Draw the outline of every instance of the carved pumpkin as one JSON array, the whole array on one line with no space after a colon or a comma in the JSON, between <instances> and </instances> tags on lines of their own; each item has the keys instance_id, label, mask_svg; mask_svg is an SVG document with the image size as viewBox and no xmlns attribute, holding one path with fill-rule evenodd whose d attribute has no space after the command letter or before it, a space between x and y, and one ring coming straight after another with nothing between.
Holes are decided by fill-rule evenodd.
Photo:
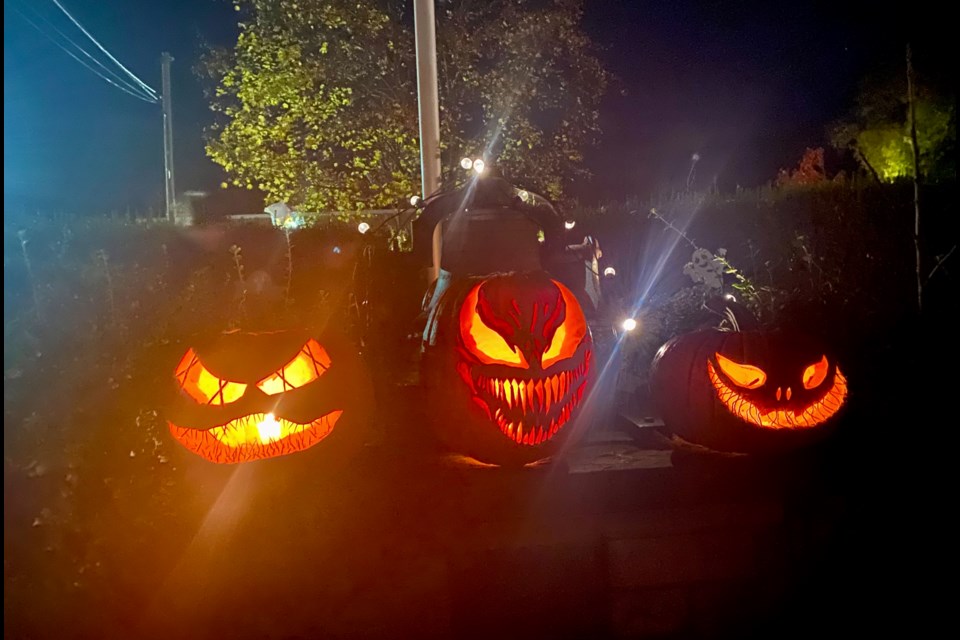
<instances>
[{"instance_id":1,"label":"carved pumpkin","mask_svg":"<svg viewBox=\"0 0 960 640\"><path fill-rule=\"evenodd\" d=\"M306 450L342 431L361 428L368 420L372 394L370 378L355 348L345 339L327 331L321 340L303 332L286 331L267 333L227 332L208 345L189 348L176 366L174 376L179 392L170 416L169 429L174 438L187 449L210 461L220 463L238 463L277 457Z\"/></svg>"},{"instance_id":2,"label":"carved pumpkin","mask_svg":"<svg viewBox=\"0 0 960 640\"><path fill-rule=\"evenodd\" d=\"M441 437L457 451L493 464L523 464L554 455L572 430L571 424L589 388L592 344L589 329L580 304L570 290L542 272L503 274L461 279L439 295L428 320L424 344L422 377L437 418L432 419Z\"/></svg>"},{"instance_id":3,"label":"carved pumpkin","mask_svg":"<svg viewBox=\"0 0 960 640\"><path fill-rule=\"evenodd\" d=\"M847 381L833 357L808 337L790 333L753 331L744 332L707 329L679 336L663 345L654 359L651 381L653 393L666 426L684 439L718 450L759 453L785 449L810 443L821 435L844 404L848 393Z\"/></svg>"}]
</instances>

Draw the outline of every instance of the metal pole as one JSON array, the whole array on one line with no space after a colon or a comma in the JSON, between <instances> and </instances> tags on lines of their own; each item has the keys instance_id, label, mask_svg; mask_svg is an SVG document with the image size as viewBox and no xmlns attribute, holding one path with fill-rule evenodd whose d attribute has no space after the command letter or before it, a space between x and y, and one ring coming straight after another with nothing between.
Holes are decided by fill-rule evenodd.
<instances>
[{"instance_id":1,"label":"metal pole","mask_svg":"<svg viewBox=\"0 0 960 640\"><path fill-rule=\"evenodd\" d=\"M172 101L170 75L170 64L174 59L168 52L164 52L161 59L162 67L162 98L164 153L166 217L168 221L174 221L175 214L176 196L174 181L173 143L172 126Z\"/></svg>"},{"instance_id":2,"label":"metal pole","mask_svg":"<svg viewBox=\"0 0 960 640\"><path fill-rule=\"evenodd\" d=\"M426 198L439 190L441 170L439 145L440 139L436 48L436 25L434 0L414 0L414 20L415 24L421 158L422 197ZM440 267L441 241L441 223L434 229L432 241L432 259L431 280L438 278Z\"/></svg>"}]
</instances>

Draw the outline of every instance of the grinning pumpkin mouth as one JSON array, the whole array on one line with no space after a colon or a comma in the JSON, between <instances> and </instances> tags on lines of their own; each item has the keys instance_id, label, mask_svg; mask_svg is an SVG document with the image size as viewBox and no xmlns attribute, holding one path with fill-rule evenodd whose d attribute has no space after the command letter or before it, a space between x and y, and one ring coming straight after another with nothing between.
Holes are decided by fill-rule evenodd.
<instances>
[{"instance_id":1,"label":"grinning pumpkin mouth","mask_svg":"<svg viewBox=\"0 0 960 640\"><path fill-rule=\"evenodd\" d=\"M206 430L200 430L180 427L170 422L169 427L174 438L188 449L214 462L228 464L280 456L301 451L313 446L330 434L344 411L336 410L305 424L298 423L282 418L277 418L272 414L256 413L235 419L226 424Z\"/></svg>"},{"instance_id":2,"label":"grinning pumpkin mouth","mask_svg":"<svg viewBox=\"0 0 960 640\"><path fill-rule=\"evenodd\" d=\"M518 444L527 445L538 445L552 438L569 419L582 400L586 383L586 375L589 369L590 352L586 351L583 363L574 369L535 380L518 378L499 378L477 375L473 383L478 399L485 403L489 414L504 434Z\"/></svg>"},{"instance_id":3,"label":"grinning pumpkin mouth","mask_svg":"<svg viewBox=\"0 0 960 640\"><path fill-rule=\"evenodd\" d=\"M749 423L761 427L773 429L802 429L817 426L832 417L844 403L847 395L847 381L838 368L835 370L834 383L828 392L819 400L799 411L778 409L764 410L744 397L721 380L712 363L708 359L707 366L709 378L717 393L720 400L732 414Z\"/></svg>"}]
</instances>

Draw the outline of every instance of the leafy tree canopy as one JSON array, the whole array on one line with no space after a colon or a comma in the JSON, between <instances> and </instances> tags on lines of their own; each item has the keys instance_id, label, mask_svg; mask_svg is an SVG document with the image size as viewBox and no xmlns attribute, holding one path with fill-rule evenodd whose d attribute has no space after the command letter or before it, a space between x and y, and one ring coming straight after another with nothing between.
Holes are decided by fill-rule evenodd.
<instances>
[{"instance_id":1,"label":"leafy tree canopy","mask_svg":"<svg viewBox=\"0 0 960 640\"><path fill-rule=\"evenodd\" d=\"M270 201L286 201L308 211L353 210L393 206L419 191L419 142L414 35L408 6L394 7L370 0L238 0L235 6L241 17L237 42L233 49L210 49L196 69L208 81L207 97L217 119L208 132L207 154L225 169L232 184L263 190ZM554 197L563 197L574 180L587 176L581 164L583 149L598 139L598 108L609 79L580 23L582 13L579 0L530 1L499 0L471 3L437 0L437 23L443 178L455 179L459 158L483 156L515 180Z\"/></svg>"},{"instance_id":2,"label":"leafy tree canopy","mask_svg":"<svg viewBox=\"0 0 960 640\"><path fill-rule=\"evenodd\" d=\"M854 107L846 118L830 126L828 132L832 144L838 148L851 150L861 165L879 180L889 182L905 177L912 177L914 172L913 155L911 143L906 74L902 72L870 77L862 83ZM915 90L915 110L921 174L925 181L936 182L956 179L955 146L956 138L955 95L929 84L919 83Z\"/></svg>"}]
</instances>

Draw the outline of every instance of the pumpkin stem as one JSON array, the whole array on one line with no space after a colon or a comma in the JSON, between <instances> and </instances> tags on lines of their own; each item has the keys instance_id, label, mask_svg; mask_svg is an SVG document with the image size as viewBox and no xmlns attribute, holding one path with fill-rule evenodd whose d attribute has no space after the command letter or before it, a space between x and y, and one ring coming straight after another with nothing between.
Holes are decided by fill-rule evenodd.
<instances>
[{"instance_id":1,"label":"pumpkin stem","mask_svg":"<svg viewBox=\"0 0 960 640\"><path fill-rule=\"evenodd\" d=\"M703 306L710 312L722 317L720 324L722 328L724 322L730 325L734 332L753 331L759 329L759 323L754 314L744 305L734 300L724 297L716 296L706 301Z\"/></svg>"}]
</instances>

